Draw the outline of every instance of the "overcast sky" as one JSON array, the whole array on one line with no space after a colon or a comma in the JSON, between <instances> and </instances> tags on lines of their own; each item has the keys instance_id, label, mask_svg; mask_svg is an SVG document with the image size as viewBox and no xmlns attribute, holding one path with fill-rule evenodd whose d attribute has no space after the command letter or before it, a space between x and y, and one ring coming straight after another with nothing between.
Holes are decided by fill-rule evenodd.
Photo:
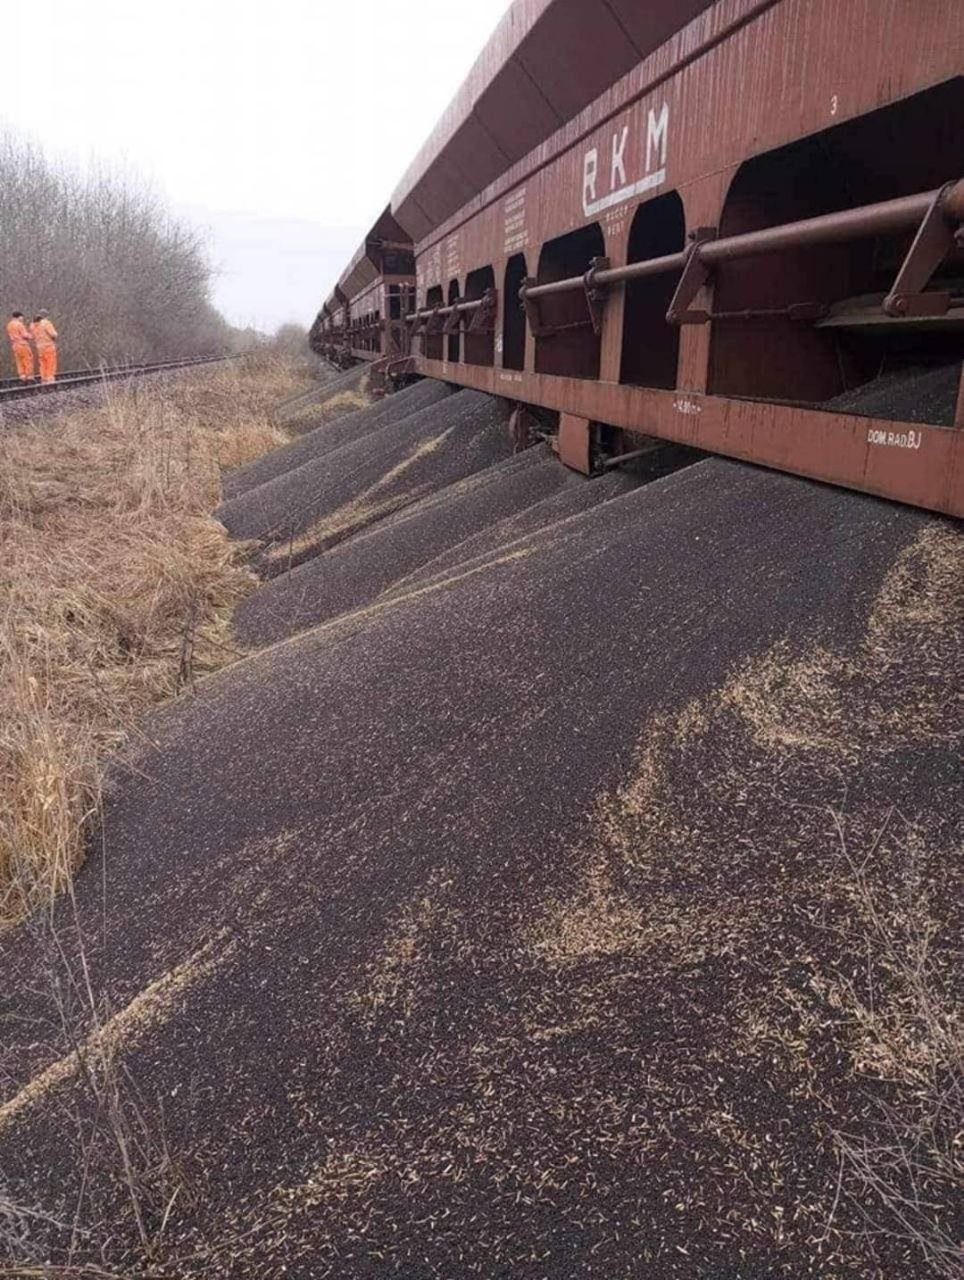
<instances>
[{"instance_id":1,"label":"overcast sky","mask_svg":"<svg viewBox=\"0 0 964 1280\"><path fill-rule=\"evenodd\" d=\"M177 211L208 230L212 260L220 267L215 300L232 322L270 328L290 318L308 323L448 102L505 9L509 0L160 0L44 0L40 4L2 1L3 74L0 78L0 127L27 135L54 154L83 162L93 155L147 176Z\"/></svg>"}]
</instances>

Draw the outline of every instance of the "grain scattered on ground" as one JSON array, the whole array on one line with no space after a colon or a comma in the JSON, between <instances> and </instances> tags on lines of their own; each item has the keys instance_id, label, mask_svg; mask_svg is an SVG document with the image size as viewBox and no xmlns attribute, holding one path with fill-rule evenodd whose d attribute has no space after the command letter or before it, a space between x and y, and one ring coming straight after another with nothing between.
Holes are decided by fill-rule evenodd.
<instances>
[{"instance_id":1,"label":"grain scattered on ground","mask_svg":"<svg viewBox=\"0 0 964 1280\"><path fill-rule=\"evenodd\" d=\"M512 512L502 537L487 529L400 579L388 591L233 665L149 720L153 747L113 786L104 815L105 878L94 861L77 880L78 912L92 924L91 976L114 1010L195 952L200 931L229 927L233 953L123 1059L163 1095L170 1150L191 1168L195 1195L177 1201L164 1234L164 1267L183 1277L509 1276L626 1279L898 1280L943 1272L954 1204L947 1190L949 1050L955 1043L951 996L957 775L950 734L961 661L954 617L958 532L922 513L714 459L657 482L570 508L569 487L547 499L557 520ZM71 1123L47 1101L19 1112L16 1141L0 1132L0 1157L23 1203L46 1204L79 1190ZM23 993L15 1003L0 990L0 1063L12 1094L43 1070L32 1029L44 1014L29 937L14 936L2 952ZM109 1203L95 1245L113 1265L131 1256L131 1223ZM47 1224L35 1232L46 1257L64 1257L70 1240ZM920 1210L910 1230L887 1215L916 1196ZM901 1182L904 1158L923 1172L915 1187ZM330 510L352 496L346 473Z\"/></svg>"}]
</instances>

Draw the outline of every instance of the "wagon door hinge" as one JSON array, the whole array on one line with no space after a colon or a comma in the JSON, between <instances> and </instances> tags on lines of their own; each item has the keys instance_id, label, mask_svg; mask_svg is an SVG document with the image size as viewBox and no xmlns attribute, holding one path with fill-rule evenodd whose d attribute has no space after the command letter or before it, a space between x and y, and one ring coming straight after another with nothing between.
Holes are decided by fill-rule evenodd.
<instances>
[{"instance_id":1,"label":"wagon door hinge","mask_svg":"<svg viewBox=\"0 0 964 1280\"><path fill-rule=\"evenodd\" d=\"M494 332L498 305L498 292L493 286L485 290L481 300L481 304L475 311L472 316L467 330L468 334L478 334Z\"/></svg>"},{"instance_id":2,"label":"wagon door hinge","mask_svg":"<svg viewBox=\"0 0 964 1280\"><path fill-rule=\"evenodd\" d=\"M596 257L591 260L590 266L584 277L584 286L587 305L592 326L595 335L600 335L602 331L607 294L606 287L596 283L597 273L609 269L611 260L607 257Z\"/></svg>"},{"instance_id":3,"label":"wagon door hinge","mask_svg":"<svg viewBox=\"0 0 964 1280\"><path fill-rule=\"evenodd\" d=\"M667 322L675 326L706 323L710 318L709 311L689 308L710 277L710 269L702 260L701 251L703 244L717 238L718 230L714 227L699 227L690 232L691 245L675 292L666 316Z\"/></svg>"},{"instance_id":4,"label":"wagon door hinge","mask_svg":"<svg viewBox=\"0 0 964 1280\"><path fill-rule=\"evenodd\" d=\"M951 295L945 292L924 292L926 286L939 266L961 237L961 227L954 230L946 218L942 207L945 195L958 184L950 181L938 192L924 216L889 294L883 299L882 310L890 317L943 315L950 307Z\"/></svg>"}]
</instances>

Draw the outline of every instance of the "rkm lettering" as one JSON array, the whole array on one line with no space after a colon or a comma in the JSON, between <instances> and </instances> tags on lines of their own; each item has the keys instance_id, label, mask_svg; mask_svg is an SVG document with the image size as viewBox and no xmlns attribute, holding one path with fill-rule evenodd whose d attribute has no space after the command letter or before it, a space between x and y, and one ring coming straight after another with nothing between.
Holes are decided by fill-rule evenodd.
<instances>
[{"instance_id":1,"label":"rkm lettering","mask_svg":"<svg viewBox=\"0 0 964 1280\"><path fill-rule=\"evenodd\" d=\"M659 186L665 181L669 119L669 105L664 102L658 112L655 108L649 108L646 133L644 177L632 182L627 176L627 150L633 151L629 146L631 130L630 124L624 125L613 134L608 159L608 194L600 195L600 160L598 148L589 149L584 158L583 185L583 207L585 216L595 216L605 210Z\"/></svg>"}]
</instances>

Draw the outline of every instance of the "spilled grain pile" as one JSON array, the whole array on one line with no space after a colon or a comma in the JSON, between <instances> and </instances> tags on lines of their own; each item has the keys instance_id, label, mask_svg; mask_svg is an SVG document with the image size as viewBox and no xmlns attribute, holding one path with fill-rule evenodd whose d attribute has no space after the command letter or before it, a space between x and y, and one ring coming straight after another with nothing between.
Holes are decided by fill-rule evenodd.
<instances>
[{"instance_id":1,"label":"spilled grain pile","mask_svg":"<svg viewBox=\"0 0 964 1280\"><path fill-rule=\"evenodd\" d=\"M272 412L273 421L284 428L293 437L309 432L321 425L366 407L371 401L369 370L367 366L359 366L340 372L323 363L317 370L315 385L277 403Z\"/></svg>"},{"instance_id":2,"label":"spilled grain pile","mask_svg":"<svg viewBox=\"0 0 964 1280\"><path fill-rule=\"evenodd\" d=\"M448 551L454 563L477 556L476 537L486 531L507 543L513 540L509 525L528 511L534 528L540 516L562 518L556 505L546 501L555 495L565 498L567 511L582 504L589 495L597 502L633 486L629 477L613 478L610 483L591 484L583 477L560 466L545 446L501 462L447 486L304 563L292 572L274 578L241 605L235 619L235 630L244 646L265 645L366 605L433 564Z\"/></svg>"},{"instance_id":3,"label":"spilled grain pile","mask_svg":"<svg viewBox=\"0 0 964 1280\"><path fill-rule=\"evenodd\" d=\"M318 413L319 421L297 438L265 455L226 478L224 490L226 500L231 500L277 477L329 454L379 428L438 402L453 393L445 384L427 380L421 381L389 398L374 402L363 408L333 415L327 410Z\"/></svg>"},{"instance_id":4,"label":"spilled grain pile","mask_svg":"<svg viewBox=\"0 0 964 1280\"><path fill-rule=\"evenodd\" d=\"M473 391L461 391L369 431L331 452L320 451L317 457L226 502L216 513L234 538L256 539L263 545L260 566L266 576L287 571L334 545L464 477L478 473L513 453L506 426L510 410L506 403Z\"/></svg>"},{"instance_id":5,"label":"spilled grain pile","mask_svg":"<svg viewBox=\"0 0 964 1280\"><path fill-rule=\"evenodd\" d=\"M21 1218L20 1254L86 1261L120 1273L144 1256L125 1187L146 1185L150 1264L165 1277L394 1276L771 1277L952 1275L954 1230L948 1186L956 1029L951 973L955 721L951 695L961 660L955 584L962 554L957 533L920 514L726 462L711 461L503 538L490 538L371 600L199 683L197 694L153 716L136 774L118 776L104 815L105 866L92 860L77 884L89 979L104 1001L98 1027L46 1044L31 1029L51 1014L37 976L44 950L27 934L5 940L1 960L21 995L0 994L9 1032L0 1049L8 1112L0 1122L0 1157L10 1201L47 1217ZM150 1161L134 1179L75 1158L76 1132L96 1109L73 1068L75 1045L107 1045L140 1087L142 1114L164 1127L163 1196ZM79 1243L61 1209L85 1199L96 1206Z\"/></svg>"}]
</instances>

